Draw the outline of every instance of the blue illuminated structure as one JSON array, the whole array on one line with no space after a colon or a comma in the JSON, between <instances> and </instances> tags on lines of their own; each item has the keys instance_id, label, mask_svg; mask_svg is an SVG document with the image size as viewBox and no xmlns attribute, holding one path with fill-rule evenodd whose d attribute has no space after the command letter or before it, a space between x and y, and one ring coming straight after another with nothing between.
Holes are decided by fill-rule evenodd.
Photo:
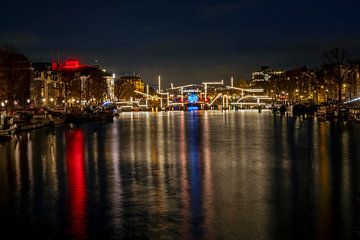
<instances>
[{"instance_id":1,"label":"blue illuminated structure","mask_svg":"<svg viewBox=\"0 0 360 240\"><path fill-rule=\"evenodd\" d=\"M189 106L188 108L188 112L189 111L199 110L199 107L197 106Z\"/></svg>"},{"instance_id":2,"label":"blue illuminated structure","mask_svg":"<svg viewBox=\"0 0 360 240\"><path fill-rule=\"evenodd\" d=\"M199 110L200 108L199 103L198 105L199 97L197 94L193 93L192 93L188 95L187 100L188 100L187 109L188 111L192 111Z\"/></svg>"},{"instance_id":3,"label":"blue illuminated structure","mask_svg":"<svg viewBox=\"0 0 360 240\"><path fill-rule=\"evenodd\" d=\"M198 102L199 98L196 94L190 94L188 97L188 102L190 103L194 103Z\"/></svg>"},{"instance_id":4,"label":"blue illuminated structure","mask_svg":"<svg viewBox=\"0 0 360 240\"><path fill-rule=\"evenodd\" d=\"M106 101L102 104L103 108L104 106L108 106L111 102L110 101Z\"/></svg>"}]
</instances>

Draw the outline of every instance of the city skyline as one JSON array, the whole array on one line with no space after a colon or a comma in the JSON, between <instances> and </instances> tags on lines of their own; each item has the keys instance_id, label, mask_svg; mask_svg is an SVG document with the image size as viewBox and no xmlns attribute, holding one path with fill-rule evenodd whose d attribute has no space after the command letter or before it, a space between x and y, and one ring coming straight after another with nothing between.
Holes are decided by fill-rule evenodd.
<instances>
[{"instance_id":1,"label":"city skyline","mask_svg":"<svg viewBox=\"0 0 360 240\"><path fill-rule=\"evenodd\" d=\"M360 54L359 38L360 34L357 29L357 24L360 20L356 10L360 4L354 1L319 1L315 3L308 1L294 2L261 0L255 1L173 1L169 3L161 0L149 3L144 1L118 3L117 1L79 1L27 2L22 0L3 3L1 17L6 24L0 27L0 42L12 44L33 61L50 61L53 54L60 53L62 60L75 57L88 64L96 63L107 68L118 76L138 72L148 83L156 83L156 75L161 75L165 83L181 84L185 83L228 79L232 76L249 80L252 71L256 71L261 65L269 65L275 69L289 69L302 66L315 67L323 63L323 52L337 46L349 50L349 58L358 58Z\"/></svg>"}]
</instances>

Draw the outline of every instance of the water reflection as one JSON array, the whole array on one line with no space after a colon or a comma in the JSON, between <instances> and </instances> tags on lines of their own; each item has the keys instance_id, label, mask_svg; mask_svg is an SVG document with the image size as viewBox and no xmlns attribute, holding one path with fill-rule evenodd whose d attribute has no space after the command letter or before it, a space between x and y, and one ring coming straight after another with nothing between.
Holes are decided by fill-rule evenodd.
<instances>
[{"instance_id":1,"label":"water reflection","mask_svg":"<svg viewBox=\"0 0 360 240\"><path fill-rule=\"evenodd\" d=\"M167 112L163 113L124 113L113 123L90 123L70 132L58 127L54 132L44 129L24 134L8 142L0 143L0 220L5 229L13 238L24 237L44 239L62 238L153 239L349 239L360 237L360 179L359 168L360 151L357 142L360 137L359 126L322 123L316 121L273 117L271 113L243 112Z\"/></svg>"},{"instance_id":2,"label":"water reflection","mask_svg":"<svg viewBox=\"0 0 360 240\"><path fill-rule=\"evenodd\" d=\"M203 220L202 203L202 169L199 156L200 152L201 134L202 129L200 125L198 113L194 112L189 119L189 125L187 133L188 137L186 143L188 147L188 153L189 175L189 180L190 200L190 209L191 217L190 221L191 231L191 238L193 239L201 237L203 233L202 224Z\"/></svg>"},{"instance_id":3,"label":"water reflection","mask_svg":"<svg viewBox=\"0 0 360 240\"><path fill-rule=\"evenodd\" d=\"M76 239L87 239L86 218L86 207L87 199L85 178L84 157L84 138L82 129L76 129L68 132L66 136L67 143L66 150L67 179L68 185L69 203L69 207L68 211L70 222L69 230L69 234Z\"/></svg>"},{"instance_id":4,"label":"water reflection","mask_svg":"<svg viewBox=\"0 0 360 240\"><path fill-rule=\"evenodd\" d=\"M187 167L187 152L188 152L187 148L188 146L186 141L187 137L186 127L185 114L181 113L179 117L179 159L181 167L180 184L181 210L181 217L183 220L181 226L181 230L182 234L181 235L183 239L190 239L191 225L189 224L190 220L190 204L189 200L190 198L188 189L189 183Z\"/></svg>"}]
</instances>

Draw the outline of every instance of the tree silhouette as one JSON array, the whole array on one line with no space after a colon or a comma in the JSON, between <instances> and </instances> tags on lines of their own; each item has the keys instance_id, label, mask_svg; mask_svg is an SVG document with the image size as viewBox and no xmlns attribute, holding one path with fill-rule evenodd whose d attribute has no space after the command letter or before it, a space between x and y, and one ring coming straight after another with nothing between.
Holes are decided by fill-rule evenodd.
<instances>
[{"instance_id":1,"label":"tree silhouette","mask_svg":"<svg viewBox=\"0 0 360 240\"><path fill-rule=\"evenodd\" d=\"M134 92L134 88L129 83L125 82L120 82L120 81L115 84L115 96L120 100L127 100L131 98L129 97L133 97L137 95Z\"/></svg>"},{"instance_id":2,"label":"tree silhouette","mask_svg":"<svg viewBox=\"0 0 360 240\"><path fill-rule=\"evenodd\" d=\"M338 98L338 102L342 102L342 87L343 83L344 83L349 80L349 79L352 74L352 69L351 65L346 62L347 52L346 50L336 47L324 53L325 63L324 67L328 74L328 76L337 86Z\"/></svg>"},{"instance_id":3,"label":"tree silhouette","mask_svg":"<svg viewBox=\"0 0 360 240\"><path fill-rule=\"evenodd\" d=\"M88 79L87 77L86 83L85 83L87 91L86 90L87 94L90 98L96 98L96 102L97 101L103 102L105 96L108 95L108 85L106 80L102 71L93 71L89 77Z\"/></svg>"},{"instance_id":4,"label":"tree silhouette","mask_svg":"<svg viewBox=\"0 0 360 240\"><path fill-rule=\"evenodd\" d=\"M61 80L63 84L64 90L64 94L66 106L68 104L68 100L72 97L75 97L76 89L76 85L75 87L78 77L79 79L79 74L75 72L62 72L61 75Z\"/></svg>"}]
</instances>

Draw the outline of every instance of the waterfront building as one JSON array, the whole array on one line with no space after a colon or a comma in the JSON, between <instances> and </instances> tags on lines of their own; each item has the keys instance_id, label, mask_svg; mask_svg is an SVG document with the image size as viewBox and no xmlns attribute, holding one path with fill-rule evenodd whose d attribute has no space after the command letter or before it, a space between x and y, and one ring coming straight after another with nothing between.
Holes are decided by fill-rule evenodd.
<instances>
[{"instance_id":1,"label":"waterfront building","mask_svg":"<svg viewBox=\"0 0 360 240\"><path fill-rule=\"evenodd\" d=\"M315 71L311 70L306 67L299 67L301 68L292 69L285 72L285 85L281 91L286 93L290 100L300 101L307 100L312 100L318 103L320 87L317 80Z\"/></svg>"},{"instance_id":2,"label":"waterfront building","mask_svg":"<svg viewBox=\"0 0 360 240\"><path fill-rule=\"evenodd\" d=\"M54 107L63 104L64 96L64 90L63 83L60 72L51 70L51 63L46 63L39 62L37 63L33 63L34 73L34 77L31 83L30 88L30 98L32 105L37 107L42 106L50 106Z\"/></svg>"},{"instance_id":3,"label":"waterfront building","mask_svg":"<svg viewBox=\"0 0 360 240\"><path fill-rule=\"evenodd\" d=\"M32 80L33 76L33 70L31 62L25 55L16 53L6 49L0 49L0 100L2 103L6 103L10 105L25 105L30 97L30 84Z\"/></svg>"},{"instance_id":4,"label":"waterfront building","mask_svg":"<svg viewBox=\"0 0 360 240\"><path fill-rule=\"evenodd\" d=\"M354 62L349 63L352 65L352 72L347 82L343 86L345 89L345 93L347 100L349 100L360 97L360 62L358 61Z\"/></svg>"}]
</instances>

